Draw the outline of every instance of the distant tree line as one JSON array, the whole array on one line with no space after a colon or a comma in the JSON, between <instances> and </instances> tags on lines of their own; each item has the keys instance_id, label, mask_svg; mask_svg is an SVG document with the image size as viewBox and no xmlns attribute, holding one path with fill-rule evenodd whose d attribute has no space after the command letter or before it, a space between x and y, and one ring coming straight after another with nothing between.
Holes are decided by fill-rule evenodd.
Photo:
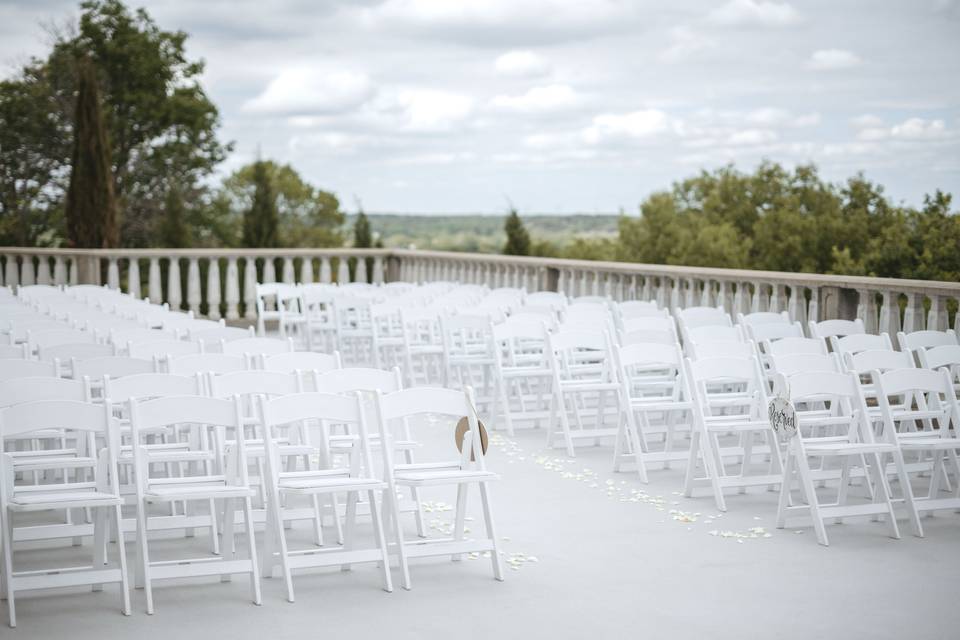
<instances>
[{"instance_id":1,"label":"distant tree line","mask_svg":"<svg viewBox=\"0 0 960 640\"><path fill-rule=\"evenodd\" d=\"M617 238L579 239L564 247L533 241L528 254L584 259L615 260L646 263L875 276L960 281L960 215L951 212L951 196L938 190L925 198L921 208L895 204L885 195L882 187L857 174L841 185L824 182L813 165L802 165L791 171L775 163L764 162L752 173L743 173L730 166L676 182L670 190L652 194L640 206L640 217L621 215ZM507 218L508 247L526 232L511 216Z\"/></svg>"}]
</instances>

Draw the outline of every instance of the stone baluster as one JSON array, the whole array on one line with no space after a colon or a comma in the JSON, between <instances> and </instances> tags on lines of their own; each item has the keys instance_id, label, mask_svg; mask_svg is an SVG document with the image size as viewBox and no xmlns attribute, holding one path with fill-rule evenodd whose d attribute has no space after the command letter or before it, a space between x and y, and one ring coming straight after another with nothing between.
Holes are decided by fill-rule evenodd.
<instances>
[{"instance_id":1,"label":"stone baluster","mask_svg":"<svg viewBox=\"0 0 960 640\"><path fill-rule=\"evenodd\" d=\"M189 309L193 312L195 316L199 316L202 299L200 271L198 258L190 257L188 264L187 287L187 301Z\"/></svg>"},{"instance_id":2,"label":"stone baluster","mask_svg":"<svg viewBox=\"0 0 960 640\"><path fill-rule=\"evenodd\" d=\"M733 313L731 295L731 282L725 280L718 283L718 289L716 301L716 305L724 309L725 312L729 313ZM735 312L733 314L735 318Z\"/></svg>"},{"instance_id":3,"label":"stone baluster","mask_svg":"<svg viewBox=\"0 0 960 640\"><path fill-rule=\"evenodd\" d=\"M219 259L215 257L211 257L208 262L207 282L206 291L207 313L208 317L218 321L221 317L220 302L221 304L221 283Z\"/></svg>"},{"instance_id":4,"label":"stone baluster","mask_svg":"<svg viewBox=\"0 0 960 640\"><path fill-rule=\"evenodd\" d=\"M226 308L226 319L231 320L239 319L240 286L239 283L239 271L237 257L232 256L227 259L225 296Z\"/></svg>"},{"instance_id":5,"label":"stone baluster","mask_svg":"<svg viewBox=\"0 0 960 640\"><path fill-rule=\"evenodd\" d=\"M753 294L751 298L750 313L754 313L762 311L762 302L764 285L761 283L755 283L754 285Z\"/></svg>"},{"instance_id":6,"label":"stone baluster","mask_svg":"<svg viewBox=\"0 0 960 640\"><path fill-rule=\"evenodd\" d=\"M684 294L683 308L688 308L696 306L697 294L697 282L692 278L688 278L685 280L686 284L686 288Z\"/></svg>"},{"instance_id":7,"label":"stone baluster","mask_svg":"<svg viewBox=\"0 0 960 640\"><path fill-rule=\"evenodd\" d=\"M930 295L930 306L927 317L927 329L941 331L948 328L948 313L946 305L946 298L939 295Z\"/></svg>"},{"instance_id":8,"label":"stone baluster","mask_svg":"<svg viewBox=\"0 0 960 640\"><path fill-rule=\"evenodd\" d=\"M641 276L635 276L633 286L633 297L630 299L649 301L655 299L656 295L656 289L651 276L642 276L642 284L636 279Z\"/></svg>"},{"instance_id":9,"label":"stone baluster","mask_svg":"<svg viewBox=\"0 0 960 640\"><path fill-rule=\"evenodd\" d=\"M70 262L68 272L68 284L71 286L77 286L79 277L78 274L78 262L75 257L70 259Z\"/></svg>"},{"instance_id":10,"label":"stone baluster","mask_svg":"<svg viewBox=\"0 0 960 640\"><path fill-rule=\"evenodd\" d=\"M922 298L919 293L911 292L907 292L906 295L907 300L904 312L903 327L905 334L924 329L924 324Z\"/></svg>"},{"instance_id":11,"label":"stone baluster","mask_svg":"<svg viewBox=\"0 0 960 640\"><path fill-rule=\"evenodd\" d=\"M53 276L54 284L58 285L62 285L68 282L67 264L62 256L58 255L54 259L54 265Z\"/></svg>"},{"instance_id":12,"label":"stone baluster","mask_svg":"<svg viewBox=\"0 0 960 640\"><path fill-rule=\"evenodd\" d=\"M870 290L862 289L858 291L857 318L861 319L867 333L873 334L877 333L877 310L874 292Z\"/></svg>"},{"instance_id":13,"label":"stone baluster","mask_svg":"<svg viewBox=\"0 0 960 640\"><path fill-rule=\"evenodd\" d=\"M248 320L255 320L257 316L256 300L257 274L256 259L251 256L245 258L243 289L244 318Z\"/></svg>"},{"instance_id":14,"label":"stone baluster","mask_svg":"<svg viewBox=\"0 0 960 640\"><path fill-rule=\"evenodd\" d=\"M148 273L148 299L154 304L163 304L162 276L161 276L160 261L158 257L151 257L149 262Z\"/></svg>"},{"instance_id":15,"label":"stone baluster","mask_svg":"<svg viewBox=\"0 0 960 640\"><path fill-rule=\"evenodd\" d=\"M699 303L700 306L708 307L712 306L712 289L713 283L709 280L704 280Z\"/></svg>"},{"instance_id":16,"label":"stone baluster","mask_svg":"<svg viewBox=\"0 0 960 640\"><path fill-rule=\"evenodd\" d=\"M820 322L820 291L819 287L811 287L810 289L811 293L810 300L807 312L807 322ZM806 331L808 327L804 326L804 330Z\"/></svg>"},{"instance_id":17,"label":"stone baluster","mask_svg":"<svg viewBox=\"0 0 960 640\"><path fill-rule=\"evenodd\" d=\"M314 282L313 267L313 261L311 257L305 256L301 259L299 280L301 284L310 284Z\"/></svg>"},{"instance_id":18,"label":"stone baluster","mask_svg":"<svg viewBox=\"0 0 960 640\"><path fill-rule=\"evenodd\" d=\"M263 277L263 283L276 283L275 256L268 256L264 258Z\"/></svg>"},{"instance_id":19,"label":"stone baluster","mask_svg":"<svg viewBox=\"0 0 960 640\"><path fill-rule=\"evenodd\" d=\"M282 275L282 282L286 284L295 284L295 274L293 258L288 256L283 258Z\"/></svg>"},{"instance_id":20,"label":"stone baluster","mask_svg":"<svg viewBox=\"0 0 960 640\"><path fill-rule=\"evenodd\" d=\"M49 285L52 283L52 279L50 271L49 257L42 255L38 257L37 279L37 283L43 285Z\"/></svg>"},{"instance_id":21,"label":"stone baluster","mask_svg":"<svg viewBox=\"0 0 960 640\"><path fill-rule=\"evenodd\" d=\"M778 313L784 310L785 296L786 298L785 285L781 284L773 284L771 287L771 295L770 297L768 311L775 313Z\"/></svg>"},{"instance_id":22,"label":"stone baluster","mask_svg":"<svg viewBox=\"0 0 960 640\"><path fill-rule=\"evenodd\" d=\"M368 282L367 265L367 258L362 256L357 258L356 271L355 276L355 280L358 282L364 283Z\"/></svg>"},{"instance_id":23,"label":"stone baluster","mask_svg":"<svg viewBox=\"0 0 960 640\"><path fill-rule=\"evenodd\" d=\"M118 259L114 257L108 258L107 277L107 285L109 289L119 290L120 283Z\"/></svg>"},{"instance_id":24,"label":"stone baluster","mask_svg":"<svg viewBox=\"0 0 960 640\"><path fill-rule=\"evenodd\" d=\"M957 334L960 335L960 295L954 300L957 304L957 312L954 319L954 329Z\"/></svg>"},{"instance_id":25,"label":"stone baluster","mask_svg":"<svg viewBox=\"0 0 960 640\"><path fill-rule=\"evenodd\" d=\"M135 299L139 299L141 296L141 289L139 265L139 258L135 257L130 257L128 261L127 290L128 294Z\"/></svg>"},{"instance_id":26,"label":"stone baluster","mask_svg":"<svg viewBox=\"0 0 960 640\"><path fill-rule=\"evenodd\" d=\"M657 279L655 289L655 300L659 308L667 308L669 297L668 280L664 277L660 276Z\"/></svg>"},{"instance_id":27,"label":"stone baluster","mask_svg":"<svg viewBox=\"0 0 960 640\"><path fill-rule=\"evenodd\" d=\"M882 304L879 316L879 332L885 332L889 334L892 340L895 340L896 335L900 330L900 319L899 294L888 290L882 291Z\"/></svg>"},{"instance_id":28,"label":"stone baluster","mask_svg":"<svg viewBox=\"0 0 960 640\"><path fill-rule=\"evenodd\" d=\"M681 282L680 278L669 278L670 286L670 298L669 307L671 311L675 311L681 308Z\"/></svg>"},{"instance_id":29,"label":"stone baluster","mask_svg":"<svg viewBox=\"0 0 960 640\"><path fill-rule=\"evenodd\" d=\"M4 285L13 288L15 288L19 283L17 261L16 255L5 255L4 278Z\"/></svg>"},{"instance_id":30,"label":"stone baluster","mask_svg":"<svg viewBox=\"0 0 960 640\"><path fill-rule=\"evenodd\" d=\"M749 312L750 296L749 287L749 283L743 282L736 283L736 290L733 297L733 307L732 311L734 316L741 314L745 314Z\"/></svg>"},{"instance_id":31,"label":"stone baluster","mask_svg":"<svg viewBox=\"0 0 960 640\"><path fill-rule=\"evenodd\" d=\"M319 278L321 283L327 284L332 281L332 274L330 258L326 256L321 256L321 262Z\"/></svg>"},{"instance_id":32,"label":"stone baluster","mask_svg":"<svg viewBox=\"0 0 960 640\"><path fill-rule=\"evenodd\" d=\"M35 271L33 256L24 255L22 258L20 278L20 284L24 286L31 286L36 284Z\"/></svg>"},{"instance_id":33,"label":"stone baluster","mask_svg":"<svg viewBox=\"0 0 960 640\"><path fill-rule=\"evenodd\" d=\"M180 258L175 256L170 258L168 269L168 290L167 297L170 309L175 310L180 310L182 305L181 281L180 270Z\"/></svg>"},{"instance_id":34,"label":"stone baluster","mask_svg":"<svg viewBox=\"0 0 960 640\"><path fill-rule=\"evenodd\" d=\"M802 302L804 301L803 294L803 287L796 285L791 285L787 300L787 312L791 321L799 321L803 323L801 316Z\"/></svg>"},{"instance_id":35,"label":"stone baluster","mask_svg":"<svg viewBox=\"0 0 960 640\"><path fill-rule=\"evenodd\" d=\"M350 282L349 273L349 267L347 258L343 256L338 257L337 278L338 284L343 285Z\"/></svg>"}]
</instances>

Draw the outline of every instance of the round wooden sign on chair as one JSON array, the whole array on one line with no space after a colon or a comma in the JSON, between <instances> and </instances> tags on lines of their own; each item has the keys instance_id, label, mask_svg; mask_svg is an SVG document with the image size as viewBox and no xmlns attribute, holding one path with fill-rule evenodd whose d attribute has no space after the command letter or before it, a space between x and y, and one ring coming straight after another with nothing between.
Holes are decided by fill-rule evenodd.
<instances>
[{"instance_id":1,"label":"round wooden sign on chair","mask_svg":"<svg viewBox=\"0 0 960 640\"><path fill-rule=\"evenodd\" d=\"M797 423L795 407L787 398L780 396L776 396L769 402L768 413L771 426L782 442L786 441L794 437L797 432Z\"/></svg>"},{"instance_id":2,"label":"round wooden sign on chair","mask_svg":"<svg viewBox=\"0 0 960 640\"><path fill-rule=\"evenodd\" d=\"M467 432L470 431L469 419L465 416L458 421L455 431L455 442L458 450L462 453L463 443ZM488 436L484 424L478 420L478 425L480 434L482 453L486 455L488 447ZM471 461L475 461L475 456L471 451Z\"/></svg>"}]
</instances>

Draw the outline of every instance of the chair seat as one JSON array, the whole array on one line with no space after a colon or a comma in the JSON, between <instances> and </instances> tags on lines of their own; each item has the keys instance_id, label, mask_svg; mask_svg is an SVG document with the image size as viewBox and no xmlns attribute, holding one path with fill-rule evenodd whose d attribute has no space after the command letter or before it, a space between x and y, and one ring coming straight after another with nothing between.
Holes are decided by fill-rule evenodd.
<instances>
[{"instance_id":1,"label":"chair seat","mask_svg":"<svg viewBox=\"0 0 960 640\"><path fill-rule=\"evenodd\" d=\"M931 432L916 432L918 433L899 434L898 441L902 449L922 451L924 450L929 451L935 450L939 451L960 450L960 438L950 437L942 437L940 434Z\"/></svg>"},{"instance_id":2,"label":"chair seat","mask_svg":"<svg viewBox=\"0 0 960 640\"><path fill-rule=\"evenodd\" d=\"M405 486L419 486L457 484L471 482L493 481L499 479L498 475L490 471L466 470L458 469L408 470L396 469L395 478L397 484Z\"/></svg>"},{"instance_id":3,"label":"chair seat","mask_svg":"<svg viewBox=\"0 0 960 640\"><path fill-rule=\"evenodd\" d=\"M40 456L20 457L13 457L13 463L14 469L19 472L38 470L73 468L88 468L96 466L96 459L89 457L63 455L65 456L56 456L44 457Z\"/></svg>"},{"instance_id":4,"label":"chair seat","mask_svg":"<svg viewBox=\"0 0 960 640\"><path fill-rule=\"evenodd\" d=\"M854 455L878 453L891 453L896 449L893 445L885 443L861 443L839 442L826 442L820 443L816 442L811 444L804 443L804 450L809 455Z\"/></svg>"},{"instance_id":5,"label":"chair seat","mask_svg":"<svg viewBox=\"0 0 960 640\"><path fill-rule=\"evenodd\" d=\"M191 485L175 484L177 485L154 486L145 491L145 499L149 502L163 502L179 500L234 498L252 497L255 493L254 489L245 487L220 484L201 484Z\"/></svg>"},{"instance_id":6,"label":"chair seat","mask_svg":"<svg viewBox=\"0 0 960 640\"><path fill-rule=\"evenodd\" d=\"M348 475L337 476L321 475L302 477L297 478L281 479L278 485L279 491L287 493L324 493L344 491L384 489L386 485L383 481L373 478L352 477Z\"/></svg>"},{"instance_id":7,"label":"chair seat","mask_svg":"<svg viewBox=\"0 0 960 640\"><path fill-rule=\"evenodd\" d=\"M38 510L104 506L115 506L121 504L121 498L112 494L93 491L77 491L64 490L49 492L15 493L9 503L9 509L16 511L34 511Z\"/></svg>"}]
</instances>

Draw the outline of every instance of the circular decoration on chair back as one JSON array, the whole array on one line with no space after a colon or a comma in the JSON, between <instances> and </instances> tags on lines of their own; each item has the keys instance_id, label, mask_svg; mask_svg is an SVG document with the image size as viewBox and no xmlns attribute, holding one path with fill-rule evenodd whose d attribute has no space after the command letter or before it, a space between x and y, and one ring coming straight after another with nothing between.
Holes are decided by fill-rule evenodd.
<instances>
[{"instance_id":1,"label":"circular decoration on chair back","mask_svg":"<svg viewBox=\"0 0 960 640\"><path fill-rule=\"evenodd\" d=\"M468 418L465 416L458 421L455 431L455 441L458 451L462 452L464 439L466 434L470 429ZM484 424L478 420L478 424L480 435L482 451L485 456L488 449L488 436ZM475 456L471 452L471 461L475 460Z\"/></svg>"},{"instance_id":2,"label":"circular decoration on chair back","mask_svg":"<svg viewBox=\"0 0 960 640\"><path fill-rule=\"evenodd\" d=\"M796 413L794 405L787 398L780 396L775 396L770 402L768 408L768 413L771 426L781 440L784 441L791 439L796 435L797 431Z\"/></svg>"}]
</instances>

